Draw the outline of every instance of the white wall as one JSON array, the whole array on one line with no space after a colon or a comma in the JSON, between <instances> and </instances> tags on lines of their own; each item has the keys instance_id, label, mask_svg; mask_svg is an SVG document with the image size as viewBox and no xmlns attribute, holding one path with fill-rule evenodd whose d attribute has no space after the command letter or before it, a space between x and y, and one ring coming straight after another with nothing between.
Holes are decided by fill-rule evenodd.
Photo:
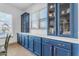
<instances>
[{"instance_id":1,"label":"white wall","mask_svg":"<svg viewBox=\"0 0 79 59\"><path fill-rule=\"evenodd\" d=\"M27 9L26 12L30 13L30 21L31 23L31 17L32 13L36 12L41 9L47 7L47 4L45 3L36 3L34 4ZM30 29L30 33L41 34L47 34L47 30L43 29L37 29L39 30L35 29L37 30L34 29ZM31 26L29 27L31 28ZM32 24L30 24L30 25L31 25Z\"/></svg>"},{"instance_id":2,"label":"white wall","mask_svg":"<svg viewBox=\"0 0 79 59\"><path fill-rule=\"evenodd\" d=\"M20 23L21 17L20 16L22 12L23 11L21 11L18 9L9 5L3 4L0 3L0 12L2 12L7 13L12 15L13 28L13 35L14 35L12 39L11 38L10 43L16 42L16 37L17 39L16 34L18 32L20 32L21 26L20 25L21 21ZM1 40L0 42L1 44Z\"/></svg>"}]
</instances>

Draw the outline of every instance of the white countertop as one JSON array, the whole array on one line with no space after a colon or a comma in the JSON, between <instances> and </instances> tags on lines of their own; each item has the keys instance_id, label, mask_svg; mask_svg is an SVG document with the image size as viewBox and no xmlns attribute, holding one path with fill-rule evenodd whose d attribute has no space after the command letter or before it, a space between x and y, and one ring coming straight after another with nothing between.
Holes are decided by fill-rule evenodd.
<instances>
[{"instance_id":1,"label":"white countertop","mask_svg":"<svg viewBox=\"0 0 79 59\"><path fill-rule=\"evenodd\" d=\"M71 38L64 37L52 36L47 35L43 34L45 35L41 34L37 34L29 33L24 33L24 34L37 36L47 38L54 40L58 40L68 42L75 43L79 44L79 39Z\"/></svg>"}]
</instances>

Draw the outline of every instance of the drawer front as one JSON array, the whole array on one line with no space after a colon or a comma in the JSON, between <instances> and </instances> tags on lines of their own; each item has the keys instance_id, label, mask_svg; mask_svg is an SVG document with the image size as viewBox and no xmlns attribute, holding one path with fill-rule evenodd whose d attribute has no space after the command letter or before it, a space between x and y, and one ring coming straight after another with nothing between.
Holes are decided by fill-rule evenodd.
<instances>
[{"instance_id":1,"label":"drawer front","mask_svg":"<svg viewBox=\"0 0 79 59\"><path fill-rule=\"evenodd\" d=\"M41 37L33 36L34 41L36 41L40 43L41 43Z\"/></svg>"},{"instance_id":2,"label":"drawer front","mask_svg":"<svg viewBox=\"0 0 79 59\"><path fill-rule=\"evenodd\" d=\"M71 50L69 50L62 48L54 46L54 56L71 56Z\"/></svg>"},{"instance_id":3,"label":"drawer front","mask_svg":"<svg viewBox=\"0 0 79 59\"><path fill-rule=\"evenodd\" d=\"M55 40L44 38L42 38L42 42L45 43L57 46L64 48L71 50L71 43L67 42L66 42Z\"/></svg>"},{"instance_id":4,"label":"drawer front","mask_svg":"<svg viewBox=\"0 0 79 59\"><path fill-rule=\"evenodd\" d=\"M42 38L42 43L47 43L45 44L50 43L50 40L46 38Z\"/></svg>"},{"instance_id":5,"label":"drawer front","mask_svg":"<svg viewBox=\"0 0 79 59\"><path fill-rule=\"evenodd\" d=\"M56 46L60 47L71 50L71 43L67 42L60 41L56 40L50 40L50 43L55 45Z\"/></svg>"}]
</instances>

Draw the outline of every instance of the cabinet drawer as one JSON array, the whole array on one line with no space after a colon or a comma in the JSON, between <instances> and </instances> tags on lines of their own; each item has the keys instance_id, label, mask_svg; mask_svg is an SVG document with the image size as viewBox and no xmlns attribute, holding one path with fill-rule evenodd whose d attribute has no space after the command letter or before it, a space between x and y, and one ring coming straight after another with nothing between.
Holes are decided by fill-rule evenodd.
<instances>
[{"instance_id":1,"label":"cabinet drawer","mask_svg":"<svg viewBox=\"0 0 79 59\"><path fill-rule=\"evenodd\" d=\"M54 56L71 56L71 50L69 50L62 48L54 46Z\"/></svg>"},{"instance_id":2,"label":"cabinet drawer","mask_svg":"<svg viewBox=\"0 0 79 59\"><path fill-rule=\"evenodd\" d=\"M35 42L36 41L39 43L41 43L41 37L33 36L32 36Z\"/></svg>"},{"instance_id":3,"label":"cabinet drawer","mask_svg":"<svg viewBox=\"0 0 79 59\"><path fill-rule=\"evenodd\" d=\"M60 41L56 40L50 40L50 43L55 45L56 46L60 47L71 50L71 43L67 42Z\"/></svg>"},{"instance_id":4,"label":"cabinet drawer","mask_svg":"<svg viewBox=\"0 0 79 59\"><path fill-rule=\"evenodd\" d=\"M71 43L67 42L66 42L55 40L44 38L42 38L42 42L45 43L57 46L64 48L71 50Z\"/></svg>"}]
</instances>

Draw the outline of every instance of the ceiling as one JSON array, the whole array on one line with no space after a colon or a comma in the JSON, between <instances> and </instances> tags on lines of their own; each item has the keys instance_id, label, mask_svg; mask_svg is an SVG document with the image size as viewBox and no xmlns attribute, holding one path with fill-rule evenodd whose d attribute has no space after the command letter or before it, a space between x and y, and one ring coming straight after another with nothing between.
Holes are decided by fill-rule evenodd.
<instances>
[{"instance_id":1,"label":"ceiling","mask_svg":"<svg viewBox=\"0 0 79 59\"><path fill-rule=\"evenodd\" d=\"M30 3L6 3L9 5L17 8L24 11L25 10L32 5L34 4Z\"/></svg>"}]
</instances>

